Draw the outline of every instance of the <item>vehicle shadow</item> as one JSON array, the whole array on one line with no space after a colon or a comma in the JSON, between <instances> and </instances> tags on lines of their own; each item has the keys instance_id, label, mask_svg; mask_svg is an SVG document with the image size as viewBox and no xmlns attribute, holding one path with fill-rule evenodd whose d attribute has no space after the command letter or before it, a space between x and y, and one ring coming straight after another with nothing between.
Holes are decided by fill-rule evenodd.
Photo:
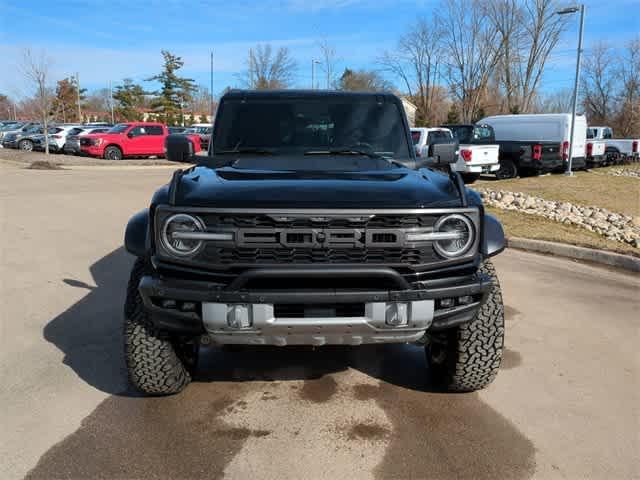
<instances>
[{"instance_id":1,"label":"vehicle shadow","mask_svg":"<svg viewBox=\"0 0 640 480\"><path fill-rule=\"evenodd\" d=\"M95 287L73 279L60 280L70 286L87 290L86 296L49 322L44 328L43 335L46 340L52 343L64 353L64 364L72 368L79 377L93 387L109 394L124 394L127 390L125 368L123 357L122 326L123 307L129 273L134 259L121 247L108 254L89 267Z\"/></svg>"},{"instance_id":2,"label":"vehicle shadow","mask_svg":"<svg viewBox=\"0 0 640 480\"><path fill-rule=\"evenodd\" d=\"M429 379L423 347L411 345L367 345L359 347L338 346L312 347L244 347L232 348L210 347L201 349L198 369L193 379L197 382L238 382L318 379L326 375L353 368L387 383L419 391L438 392ZM64 363L75 371L77 375L90 385L106 393L124 396L138 396L128 386L123 354L123 307L130 270L134 260L122 247L115 250L91 265L90 270L95 286L88 285L75 279L61 279L66 285L87 290L86 296L49 322L44 329L44 338L58 347L64 354Z\"/></svg>"}]
</instances>

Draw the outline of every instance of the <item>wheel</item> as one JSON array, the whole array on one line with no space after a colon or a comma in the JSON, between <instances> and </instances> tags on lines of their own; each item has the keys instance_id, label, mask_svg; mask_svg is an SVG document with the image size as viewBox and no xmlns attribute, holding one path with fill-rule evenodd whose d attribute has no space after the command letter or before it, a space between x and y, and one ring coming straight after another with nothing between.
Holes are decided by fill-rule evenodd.
<instances>
[{"instance_id":1,"label":"wheel","mask_svg":"<svg viewBox=\"0 0 640 480\"><path fill-rule=\"evenodd\" d=\"M134 265L128 286L124 314L124 335L125 359L129 380L132 386L141 392L151 395L166 395L178 393L186 387L191 381L191 374L188 368L190 364L195 367L195 359L197 359L197 342L179 341L156 329L151 323L147 313L143 307L142 299L138 291L140 278L151 270L148 261L143 259L138 259Z\"/></svg>"},{"instance_id":2,"label":"wheel","mask_svg":"<svg viewBox=\"0 0 640 480\"><path fill-rule=\"evenodd\" d=\"M32 141L30 140L25 139L19 141L18 146L19 149L25 151L33 151L34 145Z\"/></svg>"},{"instance_id":3,"label":"wheel","mask_svg":"<svg viewBox=\"0 0 640 480\"><path fill-rule=\"evenodd\" d=\"M515 178L518 174L518 169L515 163L510 159L501 159L500 162L500 169L496 173L496 177L501 180L506 179Z\"/></svg>"},{"instance_id":4,"label":"wheel","mask_svg":"<svg viewBox=\"0 0 640 480\"><path fill-rule=\"evenodd\" d=\"M480 176L480 174L474 173L461 173L461 176L465 184L471 184L478 180Z\"/></svg>"},{"instance_id":5,"label":"wheel","mask_svg":"<svg viewBox=\"0 0 640 480\"><path fill-rule=\"evenodd\" d=\"M104 151L104 159L113 160L120 160L124 157L123 156L122 152L119 147L115 146L108 146Z\"/></svg>"},{"instance_id":6,"label":"wheel","mask_svg":"<svg viewBox=\"0 0 640 480\"><path fill-rule=\"evenodd\" d=\"M455 392L469 392L484 388L492 382L497 374L500 366L504 341L504 310L500 286L492 262L486 261L480 266L480 271L490 276L493 284L489 294L472 321L455 328L429 335L429 340L425 349L432 379L436 385Z\"/></svg>"}]
</instances>

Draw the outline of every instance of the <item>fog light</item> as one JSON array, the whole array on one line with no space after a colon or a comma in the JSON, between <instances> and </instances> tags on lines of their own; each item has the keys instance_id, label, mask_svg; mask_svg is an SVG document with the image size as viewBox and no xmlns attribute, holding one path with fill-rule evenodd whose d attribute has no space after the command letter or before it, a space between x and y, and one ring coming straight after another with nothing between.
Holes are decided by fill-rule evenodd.
<instances>
[{"instance_id":1,"label":"fog light","mask_svg":"<svg viewBox=\"0 0 640 480\"><path fill-rule=\"evenodd\" d=\"M227 313L227 324L232 328L237 329L250 328L252 324L251 319L249 313L249 306L245 305L238 304L234 305L229 305Z\"/></svg>"},{"instance_id":2,"label":"fog light","mask_svg":"<svg viewBox=\"0 0 640 480\"><path fill-rule=\"evenodd\" d=\"M408 324L408 307L407 303L391 303L386 305L386 324L393 326L402 326Z\"/></svg>"},{"instance_id":3,"label":"fog light","mask_svg":"<svg viewBox=\"0 0 640 480\"><path fill-rule=\"evenodd\" d=\"M462 305L467 305L473 303L473 297L469 295L465 295L465 296L458 297L458 302Z\"/></svg>"},{"instance_id":4,"label":"fog light","mask_svg":"<svg viewBox=\"0 0 640 480\"><path fill-rule=\"evenodd\" d=\"M182 302L181 307L180 305L180 310L184 312L195 312L196 310L196 303L194 302Z\"/></svg>"},{"instance_id":5,"label":"fog light","mask_svg":"<svg viewBox=\"0 0 640 480\"><path fill-rule=\"evenodd\" d=\"M177 304L176 305L176 301L171 299L163 299L161 303L161 307L167 309L175 309Z\"/></svg>"},{"instance_id":6,"label":"fog light","mask_svg":"<svg viewBox=\"0 0 640 480\"><path fill-rule=\"evenodd\" d=\"M444 298L439 300L439 304L441 308L450 308L455 306L455 302L454 298Z\"/></svg>"}]
</instances>

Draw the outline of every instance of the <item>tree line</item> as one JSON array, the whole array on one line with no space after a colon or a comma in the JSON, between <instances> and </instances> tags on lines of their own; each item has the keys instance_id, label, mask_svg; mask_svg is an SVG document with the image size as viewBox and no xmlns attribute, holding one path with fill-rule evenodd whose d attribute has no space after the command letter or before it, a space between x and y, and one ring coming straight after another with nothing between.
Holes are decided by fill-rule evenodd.
<instances>
[{"instance_id":1,"label":"tree line","mask_svg":"<svg viewBox=\"0 0 640 480\"><path fill-rule=\"evenodd\" d=\"M567 16L556 15L556 0L441 0L431 14L417 19L400 37L395 45L375 58L371 69L354 69L341 60L336 48L325 39L319 41L313 67L318 69L311 87L344 90L391 90L408 98L416 107L416 124L422 126L436 125L444 122L472 122L491 114L517 113L566 112L570 110L571 89L566 88L543 92L540 86L548 63L557 53L557 46L567 27ZM108 119L112 106L117 120L140 120L144 112L152 112L154 117L169 124L179 124L185 111L203 113L211 110L211 91L180 75L184 62L180 57L162 49L163 65L159 73L145 80L160 85L157 91L148 91L143 85L127 78L114 87L112 98L108 89L101 89L88 95L85 89L78 89L77 79L70 77L57 82L55 89L37 89L39 94L22 102L23 110L42 111L37 102L38 95L50 96L50 105L46 105L51 118L61 121L77 121L79 96L82 111L102 112L100 120ZM617 49L606 43L599 43L586 48L580 84L580 102L590 124L612 125L620 135L640 134L640 81L637 76L640 65L640 35ZM299 75L301 68L288 48L262 44L248 49L244 70L237 74L237 86L254 89L281 89L300 86ZM9 100L0 96L0 113Z\"/></svg>"}]
</instances>

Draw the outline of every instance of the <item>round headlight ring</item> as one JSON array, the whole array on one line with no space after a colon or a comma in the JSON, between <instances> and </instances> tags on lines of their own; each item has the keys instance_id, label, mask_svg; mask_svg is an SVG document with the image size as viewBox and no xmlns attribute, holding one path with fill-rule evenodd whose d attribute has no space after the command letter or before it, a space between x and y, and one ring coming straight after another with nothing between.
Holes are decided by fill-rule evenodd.
<instances>
[{"instance_id":1,"label":"round headlight ring","mask_svg":"<svg viewBox=\"0 0 640 480\"><path fill-rule=\"evenodd\" d=\"M161 239L164 249L173 255L180 257L187 257L195 255L202 247L204 243L202 240L179 240L176 244L175 240L170 239L169 236L172 232L169 227L178 222L184 224L191 224L194 228L183 228L179 230L187 232L204 232L205 228L203 222L197 217L187 214L174 214L165 220L161 232Z\"/></svg>"},{"instance_id":2,"label":"round headlight ring","mask_svg":"<svg viewBox=\"0 0 640 480\"><path fill-rule=\"evenodd\" d=\"M434 232L444 232L448 231L443 229L448 222L458 222L464 225L468 236L462 247L452 251L444 248L440 243L451 242L451 240L442 240L433 242L434 248L438 254L446 258L453 258L461 256L469 250L474 241L475 230L472 221L466 216L459 214L450 214L439 219L434 226Z\"/></svg>"}]
</instances>

